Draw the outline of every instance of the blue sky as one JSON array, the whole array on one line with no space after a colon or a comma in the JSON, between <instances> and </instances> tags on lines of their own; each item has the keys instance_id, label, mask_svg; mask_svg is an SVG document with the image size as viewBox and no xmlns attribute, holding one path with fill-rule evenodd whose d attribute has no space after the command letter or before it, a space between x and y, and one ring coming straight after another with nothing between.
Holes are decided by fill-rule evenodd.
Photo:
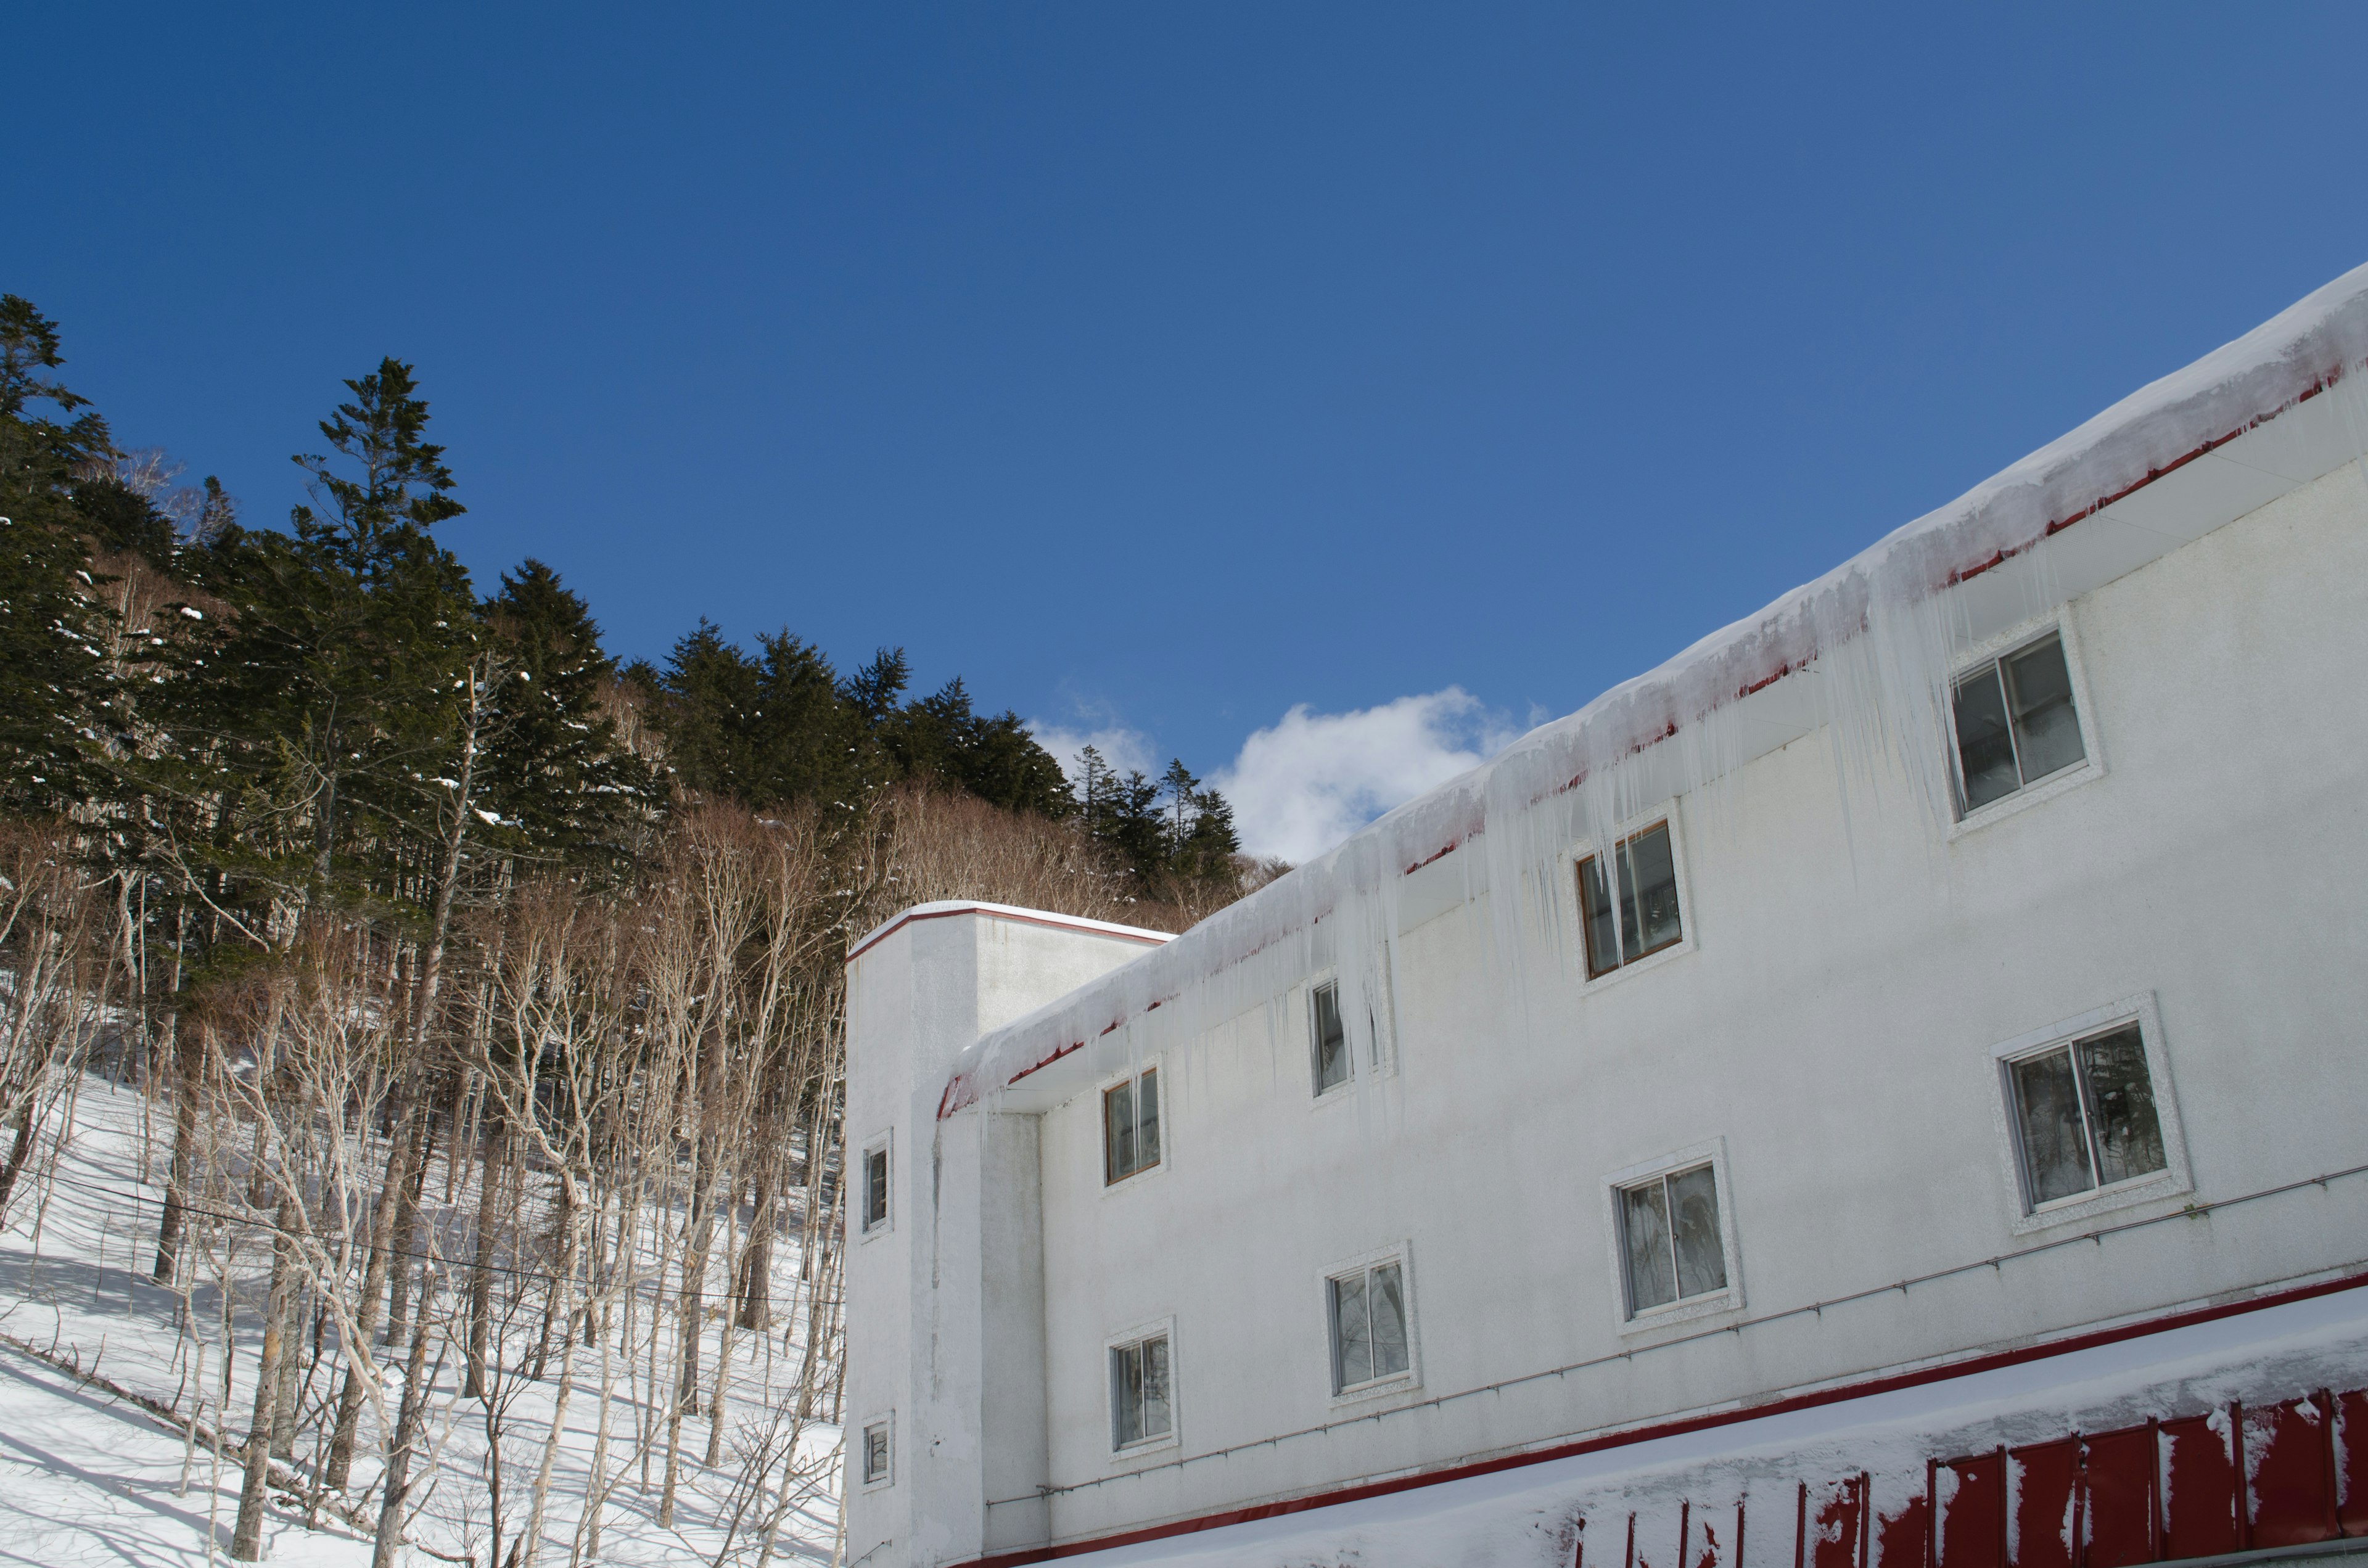
<instances>
[{"instance_id":1,"label":"blue sky","mask_svg":"<svg viewBox=\"0 0 2368 1568\"><path fill-rule=\"evenodd\" d=\"M1582 704L2368 257L2356 99L2368 11L2331 6L1773 9L973 5L803 7L32 7L8 20L10 156L0 162L0 282L62 322L72 384L99 401L120 437L221 476L256 522L283 517L337 383L390 352L416 362L471 512L444 531L482 579L537 554L590 597L620 653L657 656L703 613L738 637L787 625L848 664L900 642L928 686L959 672L985 703L1233 781L1255 838L1294 856L1528 722Z\"/></svg>"}]
</instances>

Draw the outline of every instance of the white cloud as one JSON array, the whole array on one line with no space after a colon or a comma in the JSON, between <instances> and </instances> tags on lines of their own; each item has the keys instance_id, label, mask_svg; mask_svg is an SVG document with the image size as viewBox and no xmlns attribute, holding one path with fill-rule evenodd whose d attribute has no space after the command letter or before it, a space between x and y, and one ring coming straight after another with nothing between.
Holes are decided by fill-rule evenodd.
<instances>
[{"instance_id":1,"label":"white cloud","mask_svg":"<svg viewBox=\"0 0 2368 1568\"><path fill-rule=\"evenodd\" d=\"M1212 779L1232 803L1245 851L1300 863L1324 853L1384 812L1481 763L1515 735L1511 727L1458 686L1432 693L1403 697L1383 705L1341 714L1314 714L1305 704L1295 705L1272 727L1257 731L1246 740L1235 761Z\"/></svg>"},{"instance_id":2,"label":"white cloud","mask_svg":"<svg viewBox=\"0 0 2368 1568\"><path fill-rule=\"evenodd\" d=\"M1091 730L1073 729L1030 719L1027 726L1032 736L1060 765L1072 786L1082 782L1082 770L1077 755L1090 744L1110 767L1121 774L1137 769L1155 776L1166 765L1156 762L1154 744L1150 736L1111 722Z\"/></svg>"}]
</instances>

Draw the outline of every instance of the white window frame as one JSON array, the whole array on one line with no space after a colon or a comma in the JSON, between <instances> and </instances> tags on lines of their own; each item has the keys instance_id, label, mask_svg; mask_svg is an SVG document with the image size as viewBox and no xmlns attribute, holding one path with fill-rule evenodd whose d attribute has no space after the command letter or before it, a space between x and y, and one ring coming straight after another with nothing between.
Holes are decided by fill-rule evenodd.
<instances>
[{"instance_id":1,"label":"white window frame","mask_svg":"<svg viewBox=\"0 0 2368 1568\"><path fill-rule=\"evenodd\" d=\"M863 1143L857 1175L859 1200L855 1215L858 1242L868 1242L893 1233L896 1217L895 1166L894 1149L894 1131L891 1128ZM878 1223L865 1223L871 1158L875 1153L885 1154L883 1176L884 1215Z\"/></svg>"},{"instance_id":2,"label":"white window frame","mask_svg":"<svg viewBox=\"0 0 2368 1568\"><path fill-rule=\"evenodd\" d=\"M1155 1054L1140 1058L1122 1070L1108 1074L1097 1082L1091 1103L1091 1114L1095 1128L1093 1146L1097 1185L1103 1195L1130 1190L1167 1171L1173 1162L1170 1092L1171 1085L1164 1055ZM1156 1072L1159 1081L1160 1112L1160 1156L1156 1162L1112 1181L1110 1177L1106 1095L1119 1085L1138 1080L1147 1072Z\"/></svg>"},{"instance_id":3,"label":"white window frame","mask_svg":"<svg viewBox=\"0 0 2368 1568\"><path fill-rule=\"evenodd\" d=\"M1172 1313L1106 1336L1102 1345L1100 1380L1104 1393L1107 1458L1111 1465L1122 1467L1180 1445L1183 1422L1180 1364L1175 1318ZM1113 1353L1131 1346L1164 1336L1168 1346L1168 1392L1170 1425L1167 1433L1122 1446L1119 1444L1116 1425L1116 1391L1111 1382Z\"/></svg>"},{"instance_id":4,"label":"white window frame","mask_svg":"<svg viewBox=\"0 0 2368 1568\"><path fill-rule=\"evenodd\" d=\"M852 1456L856 1482L860 1492L876 1492L894 1485L896 1464L895 1419L893 1410L869 1416L858 1426L859 1442ZM875 1479L868 1476L869 1439L871 1430L882 1427L886 1429L885 1451L887 1462L884 1474Z\"/></svg>"},{"instance_id":5,"label":"white window frame","mask_svg":"<svg viewBox=\"0 0 2368 1568\"><path fill-rule=\"evenodd\" d=\"M1297 1012L1303 1026L1313 1101L1324 1106L1351 1097L1360 1078L1369 1075L1376 1081L1394 1075L1397 1066L1394 974L1388 943L1378 947L1370 984L1380 988L1379 997L1368 995L1368 1002L1379 1004L1371 1009L1370 1028L1361 1040L1352 1020L1343 1014L1345 1041L1349 1058L1349 1072L1339 1083L1322 1089L1315 1089L1315 994L1325 985L1339 986L1339 968L1331 964L1311 974L1301 988L1302 1001Z\"/></svg>"},{"instance_id":6,"label":"white window frame","mask_svg":"<svg viewBox=\"0 0 2368 1568\"><path fill-rule=\"evenodd\" d=\"M1679 905L1681 933L1679 941L1590 978L1585 907L1579 892L1578 870L1582 862L1601 855L1601 847L1589 840L1569 845L1558 858L1559 899L1572 934L1572 949L1583 996L1678 960L1695 951L1699 941L1698 905L1691 892L1685 828L1681 821L1679 798L1673 797L1648 810L1632 814L1620 823L1609 837L1615 847L1664 823L1668 825ZM1612 868L1612 896L1617 900L1617 865Z\"/></svg>"},{"instance_id":7,"label":"white window frame","mask_svg":"<svg viewBox=\"0 0 2368 1568\"><path fill-rule=\"evenodd\" d=\"M1600 1205L1612 1284L1611 1308L1617 1332L1624 1336L1644 1334L1742 1309L1746 1302L1725 1139L1720 1135L1606 1174L1600 1180ZM1629 1312L1631 1292L1620 1199L1622 1190L1706 1165L1712 1167L1716 1193L1722 1255L1726 1279L1725 1288Z\"/></svg>"},{"instance_id":8,"label":"white window frame","mask_svg":"<svg viewBox=\"0 0 2368 1568\"><path fill-rule=\"evenodd\" d=\"M1315 1280L1318 1360L1330 1408L1347 1406L1413 1392L1422 1387L1420 1317L1410 1240L1403 1240L1351 1256L1337 1259L1318 1271ZM1343 1388L1334 1386L1335 1351L1331 1288L1334 1281L1390 1262L1398 1265L1406 1310L1408 1366L1404 1371Z\"/></svg>"},{"instance_id":9,"label":"white window frame","mask_svg":"<svg viewBox=\"0 0 2368 1568\"><path fill-rule=\"evenodd\" d=\"M2068 604L2058 609L2017 624L2004 632L1985 639L1952 662L1944 694L1944 741L1951 820L1947 837L1952 844L1968 834L2042 804L2105 776L2106 768L2072 607ZM2058 637L2064 655L2084 754L2084 761L1968 812L1957 810L1963 789L1962 761L1958 755L1955 728L1955 691L1959 681L1978 670L2045 638L2051 631Z\"/></svg>"},{"instance_id":10,"label":"white window frame","mask_svg":"<svg viewBox=\"0 0 2368 1568\"><path fill-rule=\"evenodd\" d=\"M2009 1231L2019 1236L2085 1221L2101 1214L2192 1193L2193 1186L2170 1066L2164 1045L2157 999L2149 990L1995 1044L1990 1051L1994 1132L2004 1169ZM2030 1202L2010 1071L2012 1063L2131 1024L2138 1026L2166 1158L2164 1170L2034 1206Z\"/></svg>"}]
</instances>

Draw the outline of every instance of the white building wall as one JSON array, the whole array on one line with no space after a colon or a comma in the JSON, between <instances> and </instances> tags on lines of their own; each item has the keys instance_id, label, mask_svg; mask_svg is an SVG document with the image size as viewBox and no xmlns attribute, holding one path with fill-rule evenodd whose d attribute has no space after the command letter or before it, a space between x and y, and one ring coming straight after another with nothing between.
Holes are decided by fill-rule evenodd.
<instances>
[{"instance_id":1,"label":"white building wall","mask_svg":"<svg viewBox=\"0 0 2368 1568\"><path fill-rule=\"evenodd\" d=\"M2368 976L2360 890L2368 886L2368 481L2354 463L2073 602L2063 621L2082 673L2094 778L1960 833L1937 825L1901 778L1846 792L1829 734L1815 733L1675 805L1690 951L1587 986L1573 932L1531 931L1508 964L1486 903L1455 905L1403 935L1397 954L1397 1070L1318 1105L1309 1085L1304 989L1163 1055L1165 1163L1156 1174L1106 1190L1094 1090L1043 1115L1042 1179L1051 1535L1069 1540L1844 1379L2339 1269L2368 1254L2368 1184L2315 1187L1770 1324L1769 1314L2362 1164ZM2185 1135L2192 1188L2051 1227L2021 1230L1994 1047L2133 996L2152 1006L2169 1076L2157 1094ZM1626 1332L1603 1190L1609 1174L1712 1142L1724 1152L1741 1304L1667 1330ZM1407 1247L1419 1385L1348 1403L1329 1397L1322 1278L1339 1261L1393 1244ZM1179 1445L1126 1460L1110 1455L1104 1346L1113 1332L1173 1317ZM1581 1362L1584 1369L1472 1398L1467 1391ZM1664 1338L1731 1326L1739 1331L1616 1359ZM1411 881L1468 876L1452 855Z\"/></svg>"},{"instance_id":2,"label":"white building wall","mask_svg":"<svg viewBox=\"0 0 2368 1568\"><path fill-rule=\"evenodd\" d=\"M846 1562L946 1562L1008 1541L1041 1540L1047 1524L1042 1505L988 1519L989 1496L1031 1495L1044 1472L1042 1282L1035 1117L976 1115L938 1120L944 1075L963 1045L1127 961L1161 935L984 904L934 904L909 911L860 944L848 966L847 1355ZM889 1224L867 1235L861 1227L861 1153L883 1133L891 1139ZM862 1433L881 1418L893 1423L891 1481L873 1487L862 1481Z\"/></svg>"}]
</instances>

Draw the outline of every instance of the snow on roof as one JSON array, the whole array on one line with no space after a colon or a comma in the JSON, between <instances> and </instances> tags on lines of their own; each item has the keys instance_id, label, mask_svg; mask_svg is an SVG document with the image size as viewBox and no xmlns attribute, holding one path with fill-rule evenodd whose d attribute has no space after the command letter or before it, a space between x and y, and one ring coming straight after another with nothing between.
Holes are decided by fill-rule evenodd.
<instances>
[{"instance_id":1,"label":"snow on roof","mask_svg":"<svg viewBox=\"0 0 2368 1568\"><path fill-rule=\"evenodd\" d=\"M1172 934L1084 917L973 900L934 901L912 906L882 922L849 947L846 961L850 962L871 946L907 924L964 914L978 914L1016 922L1076 930L1156 945L1172 940Z\"/></svg>"},{"instance_id":2,"label":"snow on roof","mask_svg":"<svg viewBox=\"0 0 2368 1568\"><path fill-rule=\"evenodd\" d=\"M949 1116L1191 992L1211 978L1295 937L1302 946L1316 922L1393 893L1403 875L1498 827L1534 850L1518 822L1542 802L1588 784L1597 796L1580 810L1583 824L1599 827L1617 819L1605 780L1648 749L1702 724L1787 676L1913 617L1944 590L1984 574L2334 385L2368 363L2368 265L2330 282L2253 331L2140 390L1944 506L1898 528L1829 573L1695 643L1657 667L1604 693L1577 712L1533 730L1486 764L1391 812L1337 847L1197 925L1173 941L973 1044L958 1061L939 1109ZM1920 681L1928 709L1948 672L1944 664L1880 676L1890 699ZM1681 777L1701 783L1739 758L1693 757ZM1229 1015L1188 1004L1181 1011L1202 1026ZM1341 937L1372 940L1360 915Z\"/></svg>"}]
</instances>

